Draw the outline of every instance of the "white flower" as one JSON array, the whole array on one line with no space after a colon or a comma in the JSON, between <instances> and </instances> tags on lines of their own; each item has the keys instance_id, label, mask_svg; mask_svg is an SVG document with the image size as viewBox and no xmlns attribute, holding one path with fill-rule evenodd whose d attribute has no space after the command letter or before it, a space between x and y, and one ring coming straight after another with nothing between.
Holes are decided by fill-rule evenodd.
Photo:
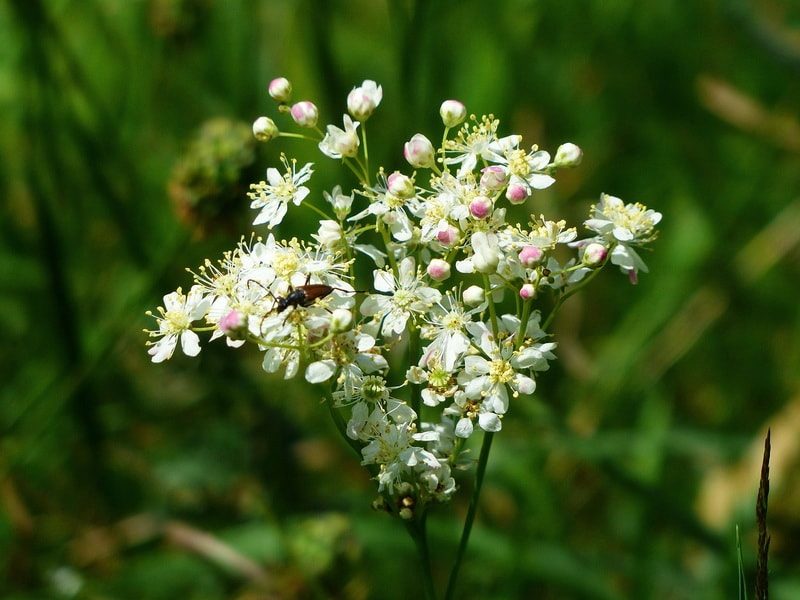
<instances>
[{"instance_id":1,"label":"white flower","mask_svg":"<svg viewBox=\"0 0 800 600\"><path fill-rule=\"evenodd\" d=\"M283 176L276 168L267 169L267 182L262 181L251 186L251 190L248 194L252 201L250 207L256 209L261 209L252 224L256 225L267 223L270 229L281 223L287 211L287 205L291 202L298 206L309 193L309 189L301 184L309 180L313 172L311 163L306 164L298 172L295 161L290 162L282 155L282 160L286 168L286 172Z\"/></svg>"},{"instance_id":2,"label":"white flower","mask_svg":"<svg viewBox=\"0 0 800 600\"><path fill-rule=\"evenodd\" d=\"M327 202L331 204L338 219L345 219L350 212L353 200L353 193L346 195L343 192L341 186L337 185L333 189L329 194L326 190L323 195Z\"/></svg>"},{"instance_id":3,"label":"white flower","mask_svg":"<svg viewBox=\"0 0 800 600\"><path fill-rule=\"evenodd\" d=\"M199 338L196 333L191 330L192 323L204 317L211 303L203 297L203 290L198 286L193 286L186 296L180 289L163 297L164 307L157 308L161 317L156 317L158 324L158 330L148 332L151 337L162 337L158 342L147 342L150 346L148 353L152 358L152 362L159 363L171 358L179 340L183 352L188 356L196 356L200 351Z\"/></svg>"},{"instance_id":4,"label":"white flower","mask_svg":"<svg viewBox=\"0 0 800 600\"><path fill-rule=\"evenodd\" d=\"M475 169L479 158L488 160L493 156L504 153L505 149L515 147L522 138L518 135L513 135L498 139L495 133L500 121L484 116L481 121L473 125L465 124L454 139L446 141L445 148L450 155L444 161L446 165L461 164L457 177L462 178Z\"/></svg>"},{"instance_id":5,"label":"white flower","mask_svg":"<svg viewBox=\"0 0 800 600\"><path fill-rule=\"evenodd\" d=\"M399 275L396 279L390 271L378 270L374 271L374 286L377 291L392 295L371 294L366 298L361 306L362 314L382 319L382 335L398 335L405 330L407 321L414 314L420 314L425 312L441 299L441 293L435 289L425 286L415 267L415 260L411 257L407 257L399 264Z\"/></svg>"},{"instance_id":6,"label":"white flower","mask_svg":"<svg viewBox=\"0 0 800 600\"><path fill-rule=\"evenodd\" d=\"M350 217L349 221L359 221L371 215L375 216L388 225L394 239L401 242L405 242L411 239L413 234L413 224L410 215L419 210L419 204L415 197L403 197L393 194L387 190L388 184L384 181L368 192L372 201L366 209Z\"/></svg>"},{"instance_id":7,"label":"white flower","mask_svg":"<svg viewBox=\"0 0 800 600\"><path fill-rule=\"evenodd\" d=\"M497 431L502 428L501 417L507 412L509 400L508 388L514 396L531 394L535 389L535 381L530 377L518 371L529 368L527 363L519 363L520 353L514 348L514 332L507 330L513 327L513 322L502 324L507 336L499 344L484 323L474 322L469 324L468 328L483 355L469 355L464 358L464 370L458 375L458 383L463 387L464 393L463 397L457 394L457 400L465 414L456 426L456 436L465 437L471 433L471 425L464 420L478 418L480 427L486 431Z\"/></svg>"},{"instance_id":8,"label":"white flower","mask_svg":"<svg viewBox=\"0 0 800 600\"><path fill-rule=\"evenodd\" d=\"M490 274L495 272L502 256L500 249L498 236L493 233L488 233L481 231L476 231L471 237L470 241L473 252L471 256L456 263L456 267L459 272L466 274L476 272Z\"/></svg>"},{"instance_id":9,"label":"white flower","mask_svg":"<svg viewBox=\"0 0 800 600\"><path fill-rule=\"evenodd\" d=\"M661 220L662 214L637 203L625 204L621 199L602 193L600 202L592 207L591 211L593 216L585 222L585 226L598 234L597 239L591 239L583 242L605 242L611 249L611 262L629 275L634 283L638 271L649 272L646 265L632 247L644 245L654 240L658 236L655 227Z\"/></svg>"},{"instance_id":10,"label":"white flower","mask_svg":"<svg viewBox=\"0 0 800 600\"><path fill-rule=\"evenodd\" d=\"M534 148L530 153L516 148L508 148L503 154L490 152L490 160L495 162L505 170L509 178L509 187L517 185L525 189L529 195L534 190L545 189L554 183L556 179L544 172L550 163L550 155L545 151L538 151Z\"/></svg>"},{"instance_id":11,"label":"white flower","mask_svg":"<svg viewBox=\"0 0 800 600\"><path fill-rule=\"evenodd\" d=\"M365 80L361 86L353 88L347 98L347 102L348 110L353 117L360 121L364 121L368 119L382 100L382 87L371 80Z\"/></svg>"},{"instance_id":12,"label":"white flower","mask_svg":"<svg viewBox=\"0 0 800 600\"><path fill-rule=\"evenodd\" d=\"M453 372L458 363L470 347L470 339L466 332L466 327L472 320L472 316L485 308L485 303L467 312L451 292L447 292L445 296L441 301L434 305L425 318L426 324L423 330L423 337L432 341L425 351L420 365L424 366L432 357L438 357L447 372Z\"/></svg>"},{"instance_id":13,"label":"white flower","mask_svg":"<svg viewBox=\"0 0 800 600\"><path fill-rule=\"evenodd\" d=\"M349 115L343 115L344 130L332 125L327 125L327 132L323 140L319 142L319 149L327 156L331 158L338 159L345 157L354 157L358 152L359 144L359 139L356 132L360 123L353 121Z\"/></svg>"},{"instance_id":14,"label":"white flower","mask_svg":"<svg viewBox=\"0 0 800 600\"><path fill-rule=\"evenodd\" d=\"M591 211L594 217L585 222L586 227L609 239L623 243L640 245L652 241L656 234L654 228L661 220L662 214L637 203L625 204L621 199L607 194L602 194L600 202L592 207Z\"/></svg>"},{"instance_id":15,"label":"white flower","mask_svg":"<svg viewBox=\"0 0 800 600\"><path fill-rule=\"evenodd\" d=\"M312 237L322 246L329 248L335 247L342 243L343 237L343 232L340 225L335 221L327 219L324 219L319 222L319 228L316 234L312 234Z\"/></svg>"}]
</instances>

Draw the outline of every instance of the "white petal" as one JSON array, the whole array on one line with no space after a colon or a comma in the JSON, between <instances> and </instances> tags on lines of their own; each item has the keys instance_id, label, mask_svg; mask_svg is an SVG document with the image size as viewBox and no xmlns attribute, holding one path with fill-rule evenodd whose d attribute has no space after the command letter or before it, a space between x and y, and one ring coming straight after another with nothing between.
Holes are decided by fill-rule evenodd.
<instances>
[{"instance_id":1,"label":"white petal","mask_svg":"<svg viewBox=\"0 0 800 600\"><path fill-rule=\"evenodd\" d=\"M184 330L180 336L181 347L185 355L193 357L198 355L201 349L199 343L199 336L194 332L190 330Z\"/></svg>"},{"instance_id":2,"label":"white petal","mask_svg":"<svg viewBox=\"0 0 800 600\"><path fill-rule=\"evenodd\" d=\"M328 380L336 373L336 363L332 360L324 360L309 364L305 373L305 379L310 383L320 383Z\"/></svg>"},{"instance_id":3,"label":"white petal","mask_svg":"<svg viewBox=\"0 0 800 600\"><path fill-rule=\"evenodd\" d=\"M177 343L178 334L171 334L163 338L148 349L148 354L150 354L154 363L159 363L171 358Z\"/></svg>"},{"instance_id":4,"label":"white petal","mask_svg":"<svg viewBox=\"0 0 800 600\"><path fill-rule=\"evenodd\" d=\"M395 282L394 277L390 271L382 270L374 270L374 286L377 291L388 293L393 293L395 290Z\"/></svg>"},{"instance_id":5,"label":"white petal","mask_svg":"<svg viewBox=\"0 0 800 600\"><path fill-rule=\"evenodd\" d=\"M362 314L366 316L370 316L384 312L385 308L389 301L389 297L378 295L369 295L363 302L360 308Z\"/></svg>"},{"instance_id":6,"label":"white petal","mask_svg":"<svg viewBox=\"0 0 800 600\"><path fill-rule=\"evenodd\" d=\"M502 430L502 423L497 414L489 412L479 414L479 425L484 431L495 432Z\"/></svg>"},{"instance_id":7,"label":"white petal","mask_svg":"<svg viewBox=\"0 0 800 600\"><path fill-rule=\"evenodd\" d=\"M468 418L465 417L459 420L455 428L455 436L462 438L469 438L473 431L473 426L472 421Z\"/></svg>"},{"instance_id":8,"label":"white petal","mask_svg":"<svg viewBox=\"0 0 800 600\"><path fill-rule=\"evenodd\" d=\"M542 174L532 174L527 177L527 183L532 187L539 190L548 188L555 182L554 178L548 175Z\"/></svg>"}]
</instances>

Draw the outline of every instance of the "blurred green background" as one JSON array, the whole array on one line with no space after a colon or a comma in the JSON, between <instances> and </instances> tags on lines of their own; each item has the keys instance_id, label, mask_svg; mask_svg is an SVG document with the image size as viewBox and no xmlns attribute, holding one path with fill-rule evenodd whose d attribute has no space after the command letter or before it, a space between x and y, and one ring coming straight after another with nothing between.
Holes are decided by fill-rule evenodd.
<instances>
[{"instance_id":1,"label":"blurred green background","mask_svg":"<svg viewBox=\"0 0 800 600\"><path fill-rule=\"evenodd\" d=\"M771 590L776 600L800 598L800 109L800 4L775 0L434 1L8 0L0 4L0 306L5 340L0 351L0 596L17 599L411 598L420 593L416 556L401 526L369 508L375 488L334 433L318 391L263 374L257 352L207 344L200 357L152 366L144 350L146 315L167 291L190 282L183 268L217 256L251 230L245 190L283 151L318 163L314 194L346 178L331 161L289 139L256 148L248 131L256 115L276 115L265 86L279 74L292 79L296 97L317 100L324 122L340 122L347 90L369 77L384 85L384 102L369 124L371 154L389 169L402 167L401 143L418 131L439 135L438 107L443 98L460 98L473 113L492 112L512 131L552 151L564 140L583 146L585 161L532 203L529 209L579 222L602 190L664 212L663 231L637 288L612 271L567 304L556 325L560 359L540 382L536 398L515 403L495 446L460 589L462 598L737 598L735 525L741 528L745 573L752 584L755 556L754 510L763 435L773 428ZM430 517L435 576L441 586L449 570L466 505L465 494ZM316 227L290 213L282 234L303 236Z\"/></svg>"}]
</instances>

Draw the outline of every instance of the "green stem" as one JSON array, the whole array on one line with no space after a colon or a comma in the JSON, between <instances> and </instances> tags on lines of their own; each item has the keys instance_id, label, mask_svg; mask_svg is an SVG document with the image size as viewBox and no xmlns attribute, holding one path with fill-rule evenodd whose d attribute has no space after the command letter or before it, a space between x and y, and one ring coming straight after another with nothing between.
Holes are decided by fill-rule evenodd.
<instances>
[{"instance_id":1,"label":"green stem","mask_svg":"<svg viewBox=\"0 0 800 600\"><path fill-rule=\"evenodd\" d=\"M406 523L407 530L415 543L422 567L423 573L423 585L426 600L436 600L436 596L431 567L430 554L427 541L426 528L426 524L427 514L425 513L417 520Z\"/></svg>"},{"instance_id":2,"label":"green stem","mask_svg":"<svg viewBox=\"0 0 800 600\"><path fill-rule=\"evenodd\" d=\"M409 342L408 349L409 365L414 366L419 362L419 328L412 324L409 333ZM422 419L421 410L422 404L421 399L420 386L417 384L411 384L411 404L412 408L417 415L418 420L421 424Z\"/></svg>"},{"instance_id":3,"label":"green stem","mask_svg":"<svg viewBox=\"0 0 800 600\"><path fill-rule=\"evenodd\" d=\"M483 278L484 288L490 314L490 316L495 342L497 342L499 337L499 325L493 298L491 284L487 274L483 274Z\"/></svg>"},{"instance_id":4,"label":"green stem","mask_svg":"<svg viewBox=\"0 0 800 600\"><path fill-rule=\"evenodd\" d=\"M547 331L548 328L558 311L567 299L585 287L602 269L605 263L602 263L588 276L582 280L579 284L575 286L565 293L560 296L555 305L542 326L542 331Z\"/></svg>"},{"instance_id":5,"label":"green stem","mask_svg":"<svg viewBox=\"0 0 800 600\"><path fill-rule=\"evenodd\" d=\"M369 168L369 159L367 139L365 124L363 121L361 124L361 133L363 145L364 155L364 169L366 180L368 186L370 185Z\"/></svg>"},{"instance_id":6,"label":"green stem","mask_svg":"<svg viewBox=\"0 0 800 600\"><path fill-rule=\"evenodd\" d=\"M327 220L335 220L333 216L329 215L321 209L308 202L302 202L301 205L306 207L310 209Z\"/></svg>"},{"instance_id":7,"label":"green stem","mask_svg":"<svg viewBox=\"0 0 800 600\"><path fill-rule=\"evenodd\" d=\"M311 141L315 143L319 142L319 140L302 134L293 133L285 132L279 132L277 137L285 137L290 138L301 139Z\"/></svg>"},{"instance_id":8,"label":"green stem","mask_svg":"<svg viewBox=\"0 0 800 600\"><path fill-rule=\"evenodd\" d=\"M451 600L454 596L456 583L461 565L469 540L472 527L476 514L483 480L494 434L491 432L485 432L482 445L476 473L475 484L457 553L454 565L449 578L444 600Z\"/></svg>"},{"instance_id":9,"label":"green stem","mask_svg":"<svg viewBox=\"0 0 800 600\"><path fill-rule=\"evenodd\" d=\"M391 244L389 233L386 229L382 221L378 221L378 227L382 237L389 262L391 266L393 272L396 278L399 277L399 272L397 263L393 253L390 247L390 242Z\"/></svg>"},{"instance_id":10,"label":"green stem","mask_svg":"<svg viewBox=\"0 0 800 600\"><path fill-rule=\"evenodd\" d=\"M327 403L329 407L330 414L339 433L342 438L355 452L359 458L359 460L362 459L361 447L356 440L354 440L347 435L346 430L346 423L334 405L333 400L329 399Z\"/></svg>"},{"instance_id":11,"label":"green stem","mask_svg":"<svg viewBox=\"0 0 800 600\"><path fill-rule=\"evenodd\" d=\"M517 349L519 349L524 341L527 326L530 316L532 302L530 299L524 301L522 316L517 334L516 345Z\"/></svg>"}]
</instances>

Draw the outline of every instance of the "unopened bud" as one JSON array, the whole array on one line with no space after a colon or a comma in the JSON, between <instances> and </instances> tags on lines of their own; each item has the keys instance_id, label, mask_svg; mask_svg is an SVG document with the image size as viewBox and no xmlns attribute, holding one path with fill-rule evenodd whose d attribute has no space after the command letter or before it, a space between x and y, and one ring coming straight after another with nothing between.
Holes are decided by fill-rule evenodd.
<instances>
[{"instance_id":1,"label":"unopened bud","mask_svg":"<svg viewBox=\"0 0 800 600\"><path fill-rule=\"evenodd\" d=\"M463 291L463 299L465 303L470 306L479 306L485 299L485 292L483 288L476 285L472 285Z\"/></svg>"},{"instance_id":2,"label":"unopened bud","mask_svg":"<svg viewBox=\"0 0 800 600\"><path fill-rule=\"evenodd\" d=\"M576 166L581 162L582 156L582 150L576 145L572 143L565 143L558 147L554 160L554 164L559 167L569 167Z\"/></svg>"},{"instance_id":3,"label":"unopened bud","mask_svg":"<svg viewBox=\"0 0 800 600\"><path fill-rule=\"evenodd\" d=\"M445 280L450 277L451 271L450 263L442 259L432 259L427 267L427 274L434 280L440 282Z\"/></svg>"},{"instance_id":4,"label":"unopened bud","mask_svg":"<svg viewBox=\"0 0 800 600\"><path fill-rule=\"evenodd\" d=\"M506 198L513 204L521 204L525 202L529 195L528 189L524 186L519 184L510 184L506 192Z\"/></svg>"},{"instance_id":5,"label":"unopened bud","mask_svg":"<svg viewBox=\"0 0 800 600\"><path fill-rule=\"evenodd\" d=\"M317 123L319 114L317 106L313 103L309 101L301 101L293 105L290 110L290 113L295 123L302 127L313 128Z\"/></svg>"},{"instance_id":6,"label":"unopened bud","mask_svg":"<svg viewBox=\"0 0 800 600\"><path fill-rule=\"evenodd\" d=\"M332 312L330 324L330 329L332 333L342 333L349 330L352 325L353 317L351 311L343 308L338 308Z\"/></svg>"},{"instance_id":7,"label":"unopened bud","mask_svg":"<svg viewBox=\"0 0 800 600\"><path fill-rule=\"evenodd\" d=\"M491 200L485 196L477 196L470 202L469 206L470 214L477 219L484 219L490 214L492 206Z\"/></svg>"},{"instance_id":8,"label":"unopened bud","mask_svg":"<svg viewBox=\"0 0 800 600\"><path fill-rule=\"evenodd\" d=\"M482 169L482 175L480 181L481 187L490 193L494 193L502 189L508 183L508 175L505 169L497 165L493 165Z\"/></svg>"},{"instance_id":9,"label":"unopened bud","mask_svg":"<svg viewBox=\"0 0 800 600\"><path fill-rule=\"evenodd\" d=\"M544 254L542 250L535 246L525 246L520 252L518 256L520 261L523 266L528 267L534 266L540 262Z\"/></svg>"},{"instance_id":10,"label":"unopened bud","mask_svg":"<svg viewBox=\"0 0 800 600\"><path fill-rule=\"evenodd\" d=\"M399 512L399 516L404 520L410 520L413 518L414 514L412 509L407 507L403 507Z\"/></svg>"},{"instance_id":11,"label":"unopened bud","mask_svg":"<svg viewBox=\"0 0 800 600\"><path fill-rule=\"evenodd\" d=\"M586 266L593 267L598 266L604 262L607 256L608 252L607 248L603 245L596 242L591 242L584 249L582 257L582 261Z\"/></svg>"},{"instance_id":12,"label":"unopened bud","mask_svg":"<svg viewBox=\"0 0 800 600\"><path fill-rule=\"evenodd\" d=\"M278 102L283 103L288 102L291 97L292 87L288 79L280 77L272 80L268 87L268 92L271 97Z\"/></svg>"},{"instance_id":13,"label":"unopened bud","mask_svg":"<svg viewBox=\"0 0 800 600\"><path fill-rule=\"evenodd\" d=\"M447 228L437 232L437 241L446 246L451 245L457 241L459 236L459 231L455 227L451 226L447 226Z\"/></svg>"},{"instance_id":14,"label":"unopened bud","mask_svg":"<svg viewBox=\"0 0 800 600\"><path fill-rule=\"evenodd\" d=\"M246 332L245 328L246 324L246 320L243 314L236 310L231 310L224 316L220 320L218 324L219 329L226 335L232 339L236 340L243 339Z\"/></svg>"},{"instance_id":15,"label":"unopened bud","mask_svg":"<svg viewBox=\"0 0 800 600\"><path fill-rule=\"evenodd\" d=\"M254 121L252 128L254 136L258 141L267 142L274 138L279 134L279 130L273 120L265 116L261 116Z\"/></svg>"},{"instance_id":16,"label":"unopened bud","mask_svg":"<svg viewBox=\"0 0 800 600\"><path fill-rule=\"evenodd\" d=\"M422 134L416 133L404 146L404 156L411 166L418 168L427 168L434 165L434 148L430 140Z\"/></svg>"},{"instance_id":17,"label":"unopened bud","mask_svg":"<svg viewBox=\"0 0 800 600\"><path fill-rule=\"evenodd\" d=\"M413 197L416 193L416 191L413 179L397 171L390 174L387 179L388 189L390 193L400 198L404 198L405 199Z\"/></svg>"},{"instance_id":18,"label":"unopened bud","mask_svg":"<svg viewBox=\"0 0 800 600\"><path fill-rule=\"evenodd\" d=\"M519 296L524 300L529 300L535 297L536 293L535 286L529 283L525 283L520 289L519 292Z\"/></svg>"},{"instance_id":19,"label":"unopened bud","mask_svg":"<svg viewBox=\"0 0 800 600\"><path fill-rule=\"evenodd\" d=\"M374 81L365 80L360 87L356 87L348 94L347 101L348 111L358 121L365 121L371 116L375 109L380 103L382 99L382 87L378 85Z\"/></svg>"},{"instance_id":20,"label":"unopened bud","mask_svg":"<svg viewBox=\"0 0 800 600\"><path fill-rule=\"evenodd\" d=\"M466 108L464 104L456 100L445 100L440 107L440 115L445 126L448 127L454 127L463 122L466 117Z\"/></svg>"}]
</instances>

